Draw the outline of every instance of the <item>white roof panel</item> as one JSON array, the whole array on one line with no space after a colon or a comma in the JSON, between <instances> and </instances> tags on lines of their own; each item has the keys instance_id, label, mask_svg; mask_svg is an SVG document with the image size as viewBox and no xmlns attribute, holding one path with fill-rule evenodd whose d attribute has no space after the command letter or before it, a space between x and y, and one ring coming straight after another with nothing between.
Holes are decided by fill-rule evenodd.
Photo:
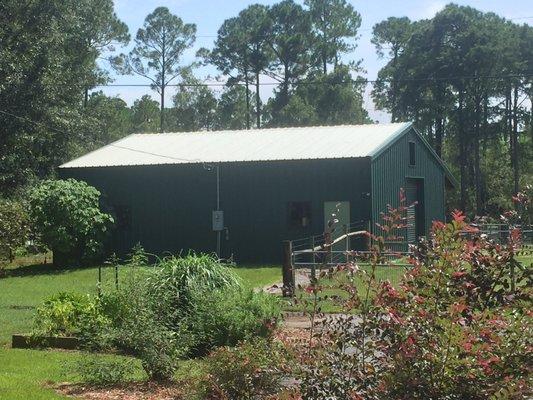
<instances>
[{"instance_id":1,"label":"white roof panel","mask_svg":"<svg viewBox=\"0 0 533 400\"><path fill-rule=\"evenodd\" d=\"M245 162L260 161L319 159L352 158L367 157L374 154L411 126L410 122L389 124L350 125L229 131L197 132L146 134L133 134L74 160L64 164L59 168L83 168L113 166L154 165L169 164Z\"/></svg>"}]
</instances>

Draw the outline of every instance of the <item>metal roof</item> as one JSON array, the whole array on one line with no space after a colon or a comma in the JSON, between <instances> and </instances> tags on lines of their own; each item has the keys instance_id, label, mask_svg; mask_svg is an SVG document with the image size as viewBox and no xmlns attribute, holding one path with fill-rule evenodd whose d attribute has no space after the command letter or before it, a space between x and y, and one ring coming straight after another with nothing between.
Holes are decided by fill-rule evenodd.
<instances>
[{"instance_id":1,"label":"metal roof","mask_svg":"<svg viewBox=\"0 0 533 400\"><path fill-rule=\"evenodd\" d=\"M250 130L146 134L133 134L62 165L59 168L80 168L120 166L204 163L216 163L291 160L371 157L376 155L412 126L410 122L385 124L352 125Z\"/></svg>"}]
</instances>

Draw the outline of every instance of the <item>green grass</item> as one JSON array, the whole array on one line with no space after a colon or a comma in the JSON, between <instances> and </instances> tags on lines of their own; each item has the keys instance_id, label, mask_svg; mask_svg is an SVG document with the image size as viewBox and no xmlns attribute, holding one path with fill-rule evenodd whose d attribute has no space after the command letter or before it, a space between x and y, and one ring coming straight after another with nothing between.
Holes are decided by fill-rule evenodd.
<instances>
[{"instance_id":1,"label":"green grass","mask_svg":"<svg viewBox=\"0 0 533 400\"><path fill-rule=\"evenodd\" d=\"M364 290L366 286L364 282L357 276L350 278L348 274L344 273L338 273L332 278L320 278L319 283L323 288L319 295L322 299L327 295L327 300L321 300L319 303L322 312L339 312L343 310L334 299L347 297L347 292L338 287L350 283L351 278L358 291ZM393 285L397 285L406 270L406 267L396 266L378 266L376 269L376 279L379 281L389 280ZM300 301L295 305L289 300L284 308L286 311L302 311L304 306ZM313 296L305 292L305 288L296 290L296 298L300 300L311 301ZM368 272L371 270L369 265L360 264L359 266Z\"/></svg>"},{"instance_id":2,"label":"green grass","mask_svg":"<svg viewBox=\"0 0 533 400\"><path fill-rule=\"evenodd\" d=\"M35 308L47 297L60 291L68 291L93 294L97 294L98 268L75 269L69 270L54 270L51 265L23 267L9 271L12 275L0 280L0 346L5 345L9 342L12 334L29 332ZM233 267L232 270L241 277L245 286L250 288L261 287L281 281L281 267ZM102 268L102 285L113 287L115 281L114 268ZM119 283L124 280L128 271L124 269L119 269Z\"/></svg>"},{"instance_id":3,"label":"green grass","mask_svg":"<svg viewBox=\"0 0 533 400\"><path fill-rule=\"evenodd\" d=\"M75 361L82 355L78 352L9 349L12 333L25 333L30 332L35 309L45 298L60 291L68 291L93 294L97 294L98 268L56 270L50 265L29 266L23 259L19 265L13 265L8 268L8 277L0 279L0 400L45 399L66 399L47 386L65 381L77 381L73 377L66 374L65 364ZM249 288L261 287L281 281L281 268L272 266L259 266L257 267L232 267L233 271L241 277L245 286ZM192 370L198 374L199 362L195 360L183 361L177 377L190 376ZM114 268L102 268L102 285L106 287L113 286L115 282ZM129 271L119 269L119 285Z\"/></svg>"},{"instance_id":4,"label":"green grass","mask_svg":"<svg viewBox=\"0 0 533 400\"><path fill-rule=\"evenodd\" d=\"M243 284L248 288L260 288L277 283L282 282L281 267L277 266L244 266L242 267L236 267L230 268L243 280Z\"/></svg>"},{"instance_id":5,"label":"green grass","mask_svg":"<svg viewBox=\"0 0 533 400\"><path fill-rule=\"evenodd\" d=\"M69 365L74 363L82 357L82 352L28 350L0 348L0 399L20 400L31 399L66 399L66 397L57 394L51 386L58 383L67 381L73 383L79 382L78 378L69 372ZM135 360L135 367L134 378L140 379L144 376L139 361ZM119 356L109 354L108 358L115 358Z\"/></svg>"}]
</instances>

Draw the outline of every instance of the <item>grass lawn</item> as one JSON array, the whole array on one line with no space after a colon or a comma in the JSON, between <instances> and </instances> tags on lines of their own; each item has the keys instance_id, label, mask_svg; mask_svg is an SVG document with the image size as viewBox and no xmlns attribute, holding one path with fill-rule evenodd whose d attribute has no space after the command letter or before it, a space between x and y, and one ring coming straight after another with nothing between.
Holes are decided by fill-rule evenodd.
<instances>
[{"instance_id":1,"label":"grass lawn","mask_svg":"<svg viewBox=\"0 0 533 400\"><path fill-rule=\"evenodd\" d=\"M73 269L69 270L54 270L51 265L23 266L9 266L8 277L0 279L0 399L12 400L25 399L63 399L45 384L76 380L66 375L65 364L72 362L81 357L81 353L77 352L9 349L12 333L26 333L30 331L35 308L47 297L60 291L68 291L97 294L98 268ZM252 267L236 267L232 268L242 279L246 287L253 288L273 284L281 280L281 268L272 266L257 266ZM115 285L114 268L102 268L102 286ZM191 369L190 361L184 361L182 371L177 373L183 375ZM119 269L119 284L129 271Z\"/></svg>"},{"instance_id":2,"label":"grass lawn","mask_svg":"<svg viewBox=\"0 0 533 400\"><path fill-rule=\"evenodd\" d=\"M74 383L80 379L68 373L68 366L78 360L84 355L80 352L31 350L0 348L0 399L20 400L31 399L62 399L67 398L57 394L53 389L47 386L57 383L66 381ZM135 359L135 367L134 378L142 379L144 375L139 361ZM120 356L109 355L108 358L114 358Z\"/></svg>"},{"instance_id":3,"label":"grass lawn","mask_svg":"<svg viewBox=\"0 0 533 400\"><path fill-rule=\"evenodd\" d=\"M5 345L9 342L13 333L25 333L30 330L32 319L35 309L45 298L60 291L68 291L97 294L98 268L75 269L69 270L54 270L50 265L21 267L10 271L10 276L0 280L0 346ZM250 288L260 287L275 283L281 280L281 267L256 266L258 267L233 267L232 270L241 277L245 285ZM102 286L114 286L115 278L115 272L113 268L102 268ZM129 271L119 269L119 285Z\"/></svg>"},{"instance_id":4,"label":"grass lawn","mask_svg":"<svg viewBox=\"0 0 533 400\"><path fill-rule=\"evenodd\" d=\"M319 279L319 283L323 288L318 297L328 296L327 300L320 301L320 307L323 312L339 312L343 310L334 301L335 298L344 298L347 296L346 292L339 288L339 286L350 283L350 279L354 279L354 284L358 290L363 290L366 286L362 280L358 277L350 278L348 274L344 273L337 273L333 279L327 278L323 278ZM404 266L378 266L376 269L376 279L379 281L389 280L394 285L398 284L406 269ZM289 300L284 308L286 311L302 311L303 305L300 301L295 305ZM304 288L298 288L296 291L296 298L300 300L312 300L312 296L305 292ZM358 264L361 268L369 272L371 266L363 264ZM317 275L320 273L317 270Z\"/></svg>"}]
</instances>

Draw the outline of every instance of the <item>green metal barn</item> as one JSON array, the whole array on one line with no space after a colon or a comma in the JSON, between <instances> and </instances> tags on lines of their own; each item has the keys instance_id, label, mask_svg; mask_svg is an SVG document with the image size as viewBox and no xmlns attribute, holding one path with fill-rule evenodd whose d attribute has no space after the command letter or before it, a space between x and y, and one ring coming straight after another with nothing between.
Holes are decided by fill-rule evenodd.
<instances>
[{"instance_id":1,"label":"green metal barn","mask_svg":"<svg viewBox=\"0 0 533 400\"><path fill-rule=\"evenodd\" d=\"M405 188L410 202L419 201L413 212L416 222L408 234L410 240L427 233L432 221L445 219L445 190L455 185L454 179L442 161L410 123L269 129L262 130L149 134L134 134L60 166L60 177L84 180L102 191L104 205L115 217L116 224L109 246L110 250L124 255L138 242L148 251L157 254L185 251L218 252L223 257L232 257L239 262L279 262L282 256L282 241L322 233L332 211L337 209L340 225L362 220L372 227L388 205L398 203L400 188Z\"/></svg>"}]
</instances>

